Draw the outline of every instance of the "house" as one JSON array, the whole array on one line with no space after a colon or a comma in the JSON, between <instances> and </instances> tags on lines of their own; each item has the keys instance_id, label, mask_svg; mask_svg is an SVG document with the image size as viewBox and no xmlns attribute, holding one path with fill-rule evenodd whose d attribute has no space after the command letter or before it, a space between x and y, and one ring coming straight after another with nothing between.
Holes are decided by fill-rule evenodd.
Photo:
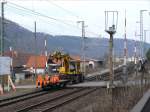
<instances>
[{"instance_id":1,"label":"house","mask_svg":"<svg viewBox=\"0 0 150 112\"><path fill-rule=\"evenodd\" d=\"M31 54L24 53L22 52L12 51L8 51L4 53L4 56L7 56L12 58L12 65L11 63L12 67L11 70L12 68L12 76L11 76L14 82L19 82L19 80L27 78L29 75L27 74L30 74L29 71L26 71L26 67L25 66L28 60L31 55Z\"/></svg>"},{"instance_id":2,"label":"house","mask_svg":"<svg viewBox=\"0 0 150 112\"><path fill-rule=\"evenodd\" d=\"M45 72L46 63L47 57L44 55L35 55L37 56L33 55L29 57L27 63L26 62L26 67L31 73L35 73L35 69L36 71L36 73L39 74L44 74ZM71 58L74 60L80 60L80 56L73 56L72 54ZM59 59L58 61L54 60L53 59L53 63L57 64L61 64L61 62Z\"/></svg>"},{"instance_id":3,"label":"house","mask_svg":"<svg viewBox=\"0 0 150 112\"><path fill-rule=\"evenodd\" d=\"M95 59L91 58L86 58L84 63L84 60L81 60L81 64L84 64L85 62L86 67L91 68L89 69L94 69L95 68L103 65L104 64L104 60Z\"/></svg>"},{"instance_id":4,"label":"house","mask_svg":"<svg viewBox=\"0 0 150 112\"><path fill-rule=\"evenodd\" d=\"M24 52L11 51L7 51L9 52L5 52L4 55L5 56L11 57L13 59L12 61L12 65L15 69L16 68L24 67L27 62L29 58L32 54L22 53Z\"/></svg>"},{"instance_id":5,"label":"house","mask_svg":"<svg viewBox=\"0 0 150 112\"><path fill-rule=\"evenodd\" d=\"M34 56L36 55L32 56L34 55L30 56L26 64L26 68L32 73L35 73L35 70L37 74L44 74L45 72L46 63L47 57L43 55L38 55Z\"/></svg>"}]
</instances>

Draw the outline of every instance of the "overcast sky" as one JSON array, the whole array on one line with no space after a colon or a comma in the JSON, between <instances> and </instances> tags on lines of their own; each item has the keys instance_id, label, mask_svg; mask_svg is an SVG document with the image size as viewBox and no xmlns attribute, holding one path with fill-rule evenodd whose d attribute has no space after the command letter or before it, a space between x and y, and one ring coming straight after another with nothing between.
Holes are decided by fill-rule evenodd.
<instances>
[{"instance_id":1,"label":"overcast sky","mask_svg":"<svg viewBox=\"0 0 150 112\"><path fill-rule=\"evenodd\" d=\"M6 0L8 1L6 5L5 6L5 17L20 24L21 25L33 31L34 29L34 21L37 21L37 31L40 32L45 32L54 35L74 35L78 36L81 35L81 25L76 23L76 21L80 20L84 20L86 25L87 25L86 30L86 36L95 37L109 37L109 35L104 31L105 29L105 18L104 11L112 10L117 11L119 12L118 19L118 27L117 32L114 37L117 38L123 38L124 32L124 27L125 11L126 9L127 25L127 38L131 39L135 39L135 31L139 33L139 23L135 22L140 20L140 10L141 10L145 9L150 11L150 1L148 0L115 0L117 1L111 0ZM22 9L15 5L14 4L24 7L43 14L50 17L57 19L59 21L57 21L43 17L32 14L32 12L25 10ZM144 27L144 29L149 30L150 30L150 18L148 11L143 13ZM150 42L150 32L147 32L147 41ZM136 37L137 40L140 37Z\"/></svg>"}]
</instances>

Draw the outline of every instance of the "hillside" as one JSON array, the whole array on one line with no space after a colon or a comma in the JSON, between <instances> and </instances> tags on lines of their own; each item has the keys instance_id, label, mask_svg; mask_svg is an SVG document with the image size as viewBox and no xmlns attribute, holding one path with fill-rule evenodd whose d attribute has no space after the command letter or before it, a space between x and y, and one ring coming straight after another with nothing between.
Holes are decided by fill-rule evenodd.
<instances>
[{"instance_id":1,"label":"hillside","mask_svg":"<svg viewBox=\"0 0 150 112\"><path fill-rule=\"evenodd\" d=\"M47 41L47 46L48 52L51 52L58 49L63 49L63 51L67 52L67 53L79 55L81 54L81 43L82 39L81 37L71 36L60 35L52 36L52 35L39 32L37 34L37 47L35 51L35 42L34 33L24 28L18 24L7 20L7 24L5 24L5 51L9 50L9 46L12 46L14 50L21 51L21 52L34 53L43 54L44 52L44 40L46 37ZM86 56L96 58L100 58L104 57L107 54L108 50L108 41L110 41L106 38L86 38L86 48L85 53L86 51ZM123 56L123 39L114 39L114 47L116 56ZM128 40L128 45L127 43L128 49L128 55L131 56L133 55L134 49L134 41L132 40ZM146 44L146 48L150 47L150 45L148 44Z\"/></svg>"}]
</instances>

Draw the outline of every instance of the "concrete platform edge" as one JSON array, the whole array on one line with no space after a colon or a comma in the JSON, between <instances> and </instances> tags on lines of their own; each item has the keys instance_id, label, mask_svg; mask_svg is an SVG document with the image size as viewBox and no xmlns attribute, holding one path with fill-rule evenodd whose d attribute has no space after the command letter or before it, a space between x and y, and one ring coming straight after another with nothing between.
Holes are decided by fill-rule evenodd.
<instances>
[{"instance_id":1,"label":"concrete platform edge","mask_svg":"<svg viewBox=\"0 0 150 112\"><path fill-rule=\"evenodd\" d=\"M141 112L148 100L149 100L150 96L150 88L143 96L138 103L134 106L130 112Z\"/></svg>"}]
</instances>

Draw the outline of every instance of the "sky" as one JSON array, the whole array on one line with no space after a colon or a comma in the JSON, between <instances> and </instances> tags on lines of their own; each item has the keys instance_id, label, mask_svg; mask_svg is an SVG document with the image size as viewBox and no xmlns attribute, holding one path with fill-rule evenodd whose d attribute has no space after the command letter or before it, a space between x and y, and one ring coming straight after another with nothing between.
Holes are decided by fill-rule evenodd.
<instances>
[{"instance_id":1,"label":"sky","mask_svg":"<svg viewBox=\"0 0 150 112\"><path fill-rule=\"evenodd\" d=\"M124 38L124 34L125 30L124 26L125 22L125 10L126 12L126 17L127 25L126 30L127 38L130 39L134 39L139 40L139 36L135 37L135 33L136 31L138 36L139 34L139 28L140 26L138 22L139 22L140 18L140 10L148 10L143 13L143 29L146 30L150 30L150 16L148 12L150 12L150 1L148 0L6 0L7 2L5 5L5 16L6 18L16 22L22 26L32 31L34 31L34 21L38 22L37 23L37 31L39 32L43 32L48 33L54 35L69 35L80 36L81 34L81 24L78 24L77 21L85 21L85 35L88 37L96 37L100 38L105 37L109 38L109 36L105 31L105 15L104 11L118 11L118 23L116 33L113 38ZM147 31L146 36L147 37L146 41L150 43L150 31ZM32 11L37 12L45 16L46 17L40 16L37 14L35 15ZM109 17L109 22L112 21L112 17ZM24 9L22 8L26 8L31 10L31 11Z\"/></svg>"}]
</instances>

